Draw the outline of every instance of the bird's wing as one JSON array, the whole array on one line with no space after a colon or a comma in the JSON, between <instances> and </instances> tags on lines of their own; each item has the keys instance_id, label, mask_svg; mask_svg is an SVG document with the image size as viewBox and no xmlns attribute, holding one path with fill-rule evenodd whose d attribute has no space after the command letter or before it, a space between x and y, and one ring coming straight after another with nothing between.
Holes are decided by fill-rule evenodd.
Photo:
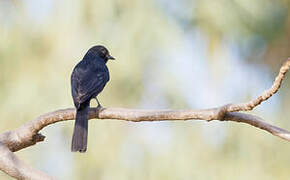
<instances>
[{"instance_id":1,"label":"bird's wing","mask_svg":"<svg viewBox=\"0 0 290 180\"><path fill-rule=\"evenodd\" d=\"M76 69L71 78L72 88L72 93L73 97L76 107L79 107L80 104L96 96L101 92L108 81L109 79L109 74L106 68L100 68L92 70L90 69L83 70L85 69Z\"/></svg>"}]
</instances>

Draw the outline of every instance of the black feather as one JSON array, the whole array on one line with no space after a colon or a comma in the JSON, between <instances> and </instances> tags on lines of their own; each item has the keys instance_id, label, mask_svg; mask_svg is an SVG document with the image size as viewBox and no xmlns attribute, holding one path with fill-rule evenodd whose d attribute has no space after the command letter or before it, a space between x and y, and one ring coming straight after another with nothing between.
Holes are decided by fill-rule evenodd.
<instances>
[{"instance_id":1,"label":"black feather","mask_svg":"<svg viewBox=\"0 0 290 180\"><path fill-rule=\"evenodd\" d=\"M99 93L103 90L106 84L110 78L108 69L106 65L108 59L115 59L111 56L110 56L108 51L105 47L101 46L94 46L88 51L82 60L77 64L72 73L71 78L71 87L72 95L76 109L76 118L73 136L71 149L73 152L77 151L81 152L85 152L87 148L87 141L88 125L89 111L90 101L92 98L96 98Z\"/></svg>"},{"instance_id":2,"label":"black feather","mask_svg":"<svg viewBox=\"0 0 290 180\"><path fill-rule=\"evenodd\" d=\"M89 102L84 102L86 103L81 104L80 108L76 110L76 118L75 122L73 135L72 139L71 150L73 152L78 152L76 151L82 152L86 152L87 146L88 125L88 121L89 111L90 106Z\"/></svg>"}]
</instances>

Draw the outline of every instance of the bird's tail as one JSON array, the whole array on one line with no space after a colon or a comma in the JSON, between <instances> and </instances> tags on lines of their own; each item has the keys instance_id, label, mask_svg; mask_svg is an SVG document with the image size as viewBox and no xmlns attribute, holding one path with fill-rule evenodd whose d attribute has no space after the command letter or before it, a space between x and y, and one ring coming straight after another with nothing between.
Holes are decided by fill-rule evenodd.
<instances>
[{"instance_id":1,"label":"bird's tail","mask_svg":"<svg viewBox=\"0 0 290 180\"><path fill-rule=\"evenodd\" d=\"M76 151L82 152L86 152L87 146L88 125L89 112L90 106L89 102L87 103L88 102L81 104L81 106L80 108L76 110L76 117L75 122L73 135L72 139L71 150L73 152L78 152Z\"/></svg>"}]
</instances>

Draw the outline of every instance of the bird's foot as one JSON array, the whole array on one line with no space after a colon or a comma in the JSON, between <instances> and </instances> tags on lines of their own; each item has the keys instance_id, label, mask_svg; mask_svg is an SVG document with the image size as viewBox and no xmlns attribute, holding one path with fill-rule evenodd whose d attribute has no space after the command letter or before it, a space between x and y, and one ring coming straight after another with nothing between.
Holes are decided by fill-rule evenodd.
<instances>
[{"instance_id":1,"label":"bird's foot","mask_svg":"<svg viewBox=\"0 0 290 180\"><path fill-rule=\"evenodd\" d=\"M97 109L102 109L103 107L99 104L98 103Z\"/></svg>"},{"instance_id":2,"label":"bird's foot","mask_svg":"<svg viewBox=\"0 0 290 180\"><path fill-rule=\"evenodd\" d=\"M103 108L99 102L97 98L98 97L95 98L98 104L97 109L102 109Z\"/></svg>"}]
</instances>

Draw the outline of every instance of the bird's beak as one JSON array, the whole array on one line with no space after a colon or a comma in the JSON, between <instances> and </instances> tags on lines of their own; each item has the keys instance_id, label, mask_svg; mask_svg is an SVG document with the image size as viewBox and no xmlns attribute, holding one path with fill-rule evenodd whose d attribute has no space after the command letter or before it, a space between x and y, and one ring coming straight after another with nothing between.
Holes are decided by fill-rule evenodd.
<instances>
[{"instance_id":1,"label":"bird's beak","mask_svg":"<svg viewBox=\"0 0 290 180\"><path fill-rule=\"evenodd\" d=\"M107 57L107 59L115 60L116 59L112 56L108 54Z\"/></svg>"}]
</instances>

